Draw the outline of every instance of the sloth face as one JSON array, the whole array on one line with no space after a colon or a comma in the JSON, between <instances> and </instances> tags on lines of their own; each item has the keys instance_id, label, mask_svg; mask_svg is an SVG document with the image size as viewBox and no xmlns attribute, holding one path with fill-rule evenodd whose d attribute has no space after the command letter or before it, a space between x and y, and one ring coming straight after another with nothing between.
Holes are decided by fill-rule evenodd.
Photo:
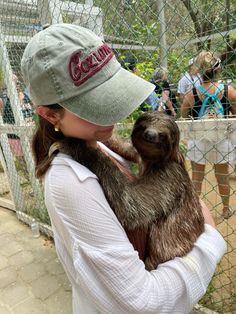
<instances>
[{"instance_id":1,"label":"sloth face","mask_svg":"<svg viewBox=\"0 0 236 314\"><path fill-rule=\"evenodd\" d=\"M132 136L132 141L134 146L143 159L153 160L165 160L178 148L179 142L179 130L177 125L172 117L167 115L163 113L155 112L150 112L142 115L136 122L133 129Z\"/></svg>"}]
</instances>

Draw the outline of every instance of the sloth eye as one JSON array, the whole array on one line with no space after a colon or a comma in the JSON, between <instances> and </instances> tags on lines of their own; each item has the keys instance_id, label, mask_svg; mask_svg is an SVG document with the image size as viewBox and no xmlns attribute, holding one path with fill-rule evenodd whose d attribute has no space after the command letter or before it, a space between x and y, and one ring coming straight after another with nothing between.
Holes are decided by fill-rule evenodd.
<instances>
[{"instance_id":1,"label":"sloth eye","mask_svg":"<svg viewBox=\"0 0 236 314\"><path fill-rule=\"evenodd\" d=\"M164 133L158 133L158 136L160 140L165 140L166 138L166 134Z\"/></svg>"}]
</instances>

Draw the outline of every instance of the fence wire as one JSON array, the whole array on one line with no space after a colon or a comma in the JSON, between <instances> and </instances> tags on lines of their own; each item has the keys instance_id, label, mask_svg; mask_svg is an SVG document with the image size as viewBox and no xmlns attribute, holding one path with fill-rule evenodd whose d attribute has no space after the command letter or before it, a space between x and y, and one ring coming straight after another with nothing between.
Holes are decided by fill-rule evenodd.
<instances>
[{"instance_id":1,"label":"fence wire","mask_svg":"<svg viewBox=\"0 0 236 314\"><path fill-rule=\"evenodd\" d=\"M190 69L192 60L203 50L211 51L219 57L222 65L220 79L222 83L236 87L235 75L236 71L236 21L235 17L236 1L174 0L159 1L145 0L94 0L76 1L48 0L0 0L0 126L0 205L35 217L45 224L50 224L44 204L41 184L35 179L33 158L30 147L31 137L37 122L28 92L23 83L20 68L20 61L25 47L30 38L47 24L62 23L73 23L89 28L103 38L112 48L122 66L147 80L152 80L155 74L158 80L168 82L168 98L173 106L181 133L181 147L186 156L186 163L191 177L195 174L194 180L203 177L200 195L212 211L218 227L228 244L228 250L218 268L206 294L201 302L204 306L220 313L236 313L236 214L226 220L222 216L223 201L229 196L230 208L236 208L236 170L235 166L236 128L236 119L229 115L223 119L198 121L191 119L182 120L180 110L186 92L180 93L179 81ZM197 158L204 159L206 163L204 175L201 167L196 168L187 158L191 154ZM131 122L141 113L138 109L122 126L122 135L127 136L129 128L127 124ZM227 166L226 171L212 162L215 158ZM161 93L156 90L157 99L163 98L163 91L167 85L162 85ZM188 86L192 90L193 82L189 78ZM204 148L196 142L204 139Z\"/></svg>"}]
</instances>

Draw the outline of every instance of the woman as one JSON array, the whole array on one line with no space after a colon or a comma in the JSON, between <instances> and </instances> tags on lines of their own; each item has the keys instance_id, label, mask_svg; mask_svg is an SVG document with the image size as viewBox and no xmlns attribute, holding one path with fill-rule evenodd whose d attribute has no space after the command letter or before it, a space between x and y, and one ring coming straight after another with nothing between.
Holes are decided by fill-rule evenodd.
<instances>
[{"instance_id":1,"label":"woman","mask_svg":"<svg viewBox=\"0 0 236 314\"><path fill-rule=\"evenodd\" d=\"M166 70L159 68L155 70L153 77L151 81L155 86L155 92L160 99L160 103L162 103L158 109L159 110L165 108L164 111L169 115L176 117L176 112L175 108L177 104L176 98L172 91L171 91L169 83L167 80L167 74Z\"/></svg>"},{"instance_id":2,"label":"woman","mask_svg":"<svg viewBox=\"0 0 236 314\"><path fill-rule=\"evenodd\" d=\"M152 92L145 100L140 106L140 110L144 112L147 111L153 110L153 111L158 109L159 105L160 99L153 90ZM131 55L124 59L121 64L126 69L130 71L136 75L140 76L141 74L141 72L137 66L138 65L138 61L135 57Z\"/></svg>"},{"instance_id":3,"label":"woman","mask_svg":"<svg viewBox=\"0 0 236 314\"><path fill-rule=\"evenodd\" d=\"M222 141L211 141L207 139L195 140L190 140L188 144L188 157L191 161L192 169L192 176L193 182L199 195L201 192L202 182L204 178L206 162L210 162L214 164L215 174L218 183L219 191L223 203L222 216L226 219L230 218L233 214L235 210L229 206L230 190L228 171L229 163L232 163L234 159L234 149L231 140L225 139ZM202 88L209 94L214 94L219 89L217 96L223 107L223 116L227 117L231 114L236 115L236 90L231 86L221 86L218 80L221 68L221 61L214 54L208 51L202 51L196 59L196 64L198 67L202 77L202 83L200 87L194 88L185 95L181 108L182 117L186 118L190 115L195 119L199 118L203 102L206 96L201 92Z\"/></svg>"},{"instance_id":4,"label":"woman","mask_svg":"<svg viewBox=\"0 0 236 314\"><path fill-rule=\"evenodd\" d=\"M195 86L196 87L201 84L201 77L199 73L199 69L196 66L194 62L194 58L193 58L189 60L188 65L188 71L184 73L184 74L179 81L178 84L177 92L179 97L180 103L182 103L184 99L185 94Z\"/></svg>"},{"instance_id":5,"label":"woman","mask_svg":"<svg viewBox=\"0 0 236 314\"><path fill-rule=\"evenodd\" d=\"M106 141L111 135L115 123L131 113L153 90L154 86L122 68L115 58L111 49L91 31L75 25L60 24L51 26L35 35L26 47L22 60L22 70L24 79L40 119L33 143L36 165L36 173L39 178L43 178L45 190L45 201L51 220L57 253L72 285L73 314L109 313L188 313L196 302L202 297L213 275L216 266L225 251L225 243L221 236L214 228L214 223L205 205L203 211L206 219L205 232L200 236L193 249L185 258L177 258L159 266L157 270L148 273L106 200L103 192L95 175L68 156L60 153L53 158L54 142L67 136L83 139L87 144L99 148L125 167L125 160L97 141Z\"/></svg>"}]
</instances>

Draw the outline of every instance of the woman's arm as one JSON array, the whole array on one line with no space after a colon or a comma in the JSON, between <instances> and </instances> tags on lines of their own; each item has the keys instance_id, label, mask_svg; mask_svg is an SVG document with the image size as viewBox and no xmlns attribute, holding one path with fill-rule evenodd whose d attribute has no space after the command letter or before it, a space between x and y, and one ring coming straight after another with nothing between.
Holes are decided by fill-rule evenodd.
<instances>
[{"instance_id":1,"label":"woman's arm","mask_svg":"<svg viewBox=\"0 0 236 314\"><path fill-rule=\"evenodd\" d=\"M202 210L204 218L205 223L210 225L215 228L216 228L215 222L211 214L209 209L203 201L203 200L200 199L200 203L202 207Z\"/></svg>"},{"instance_id":2,"label":"woman's arm","mask_svg":"<svg viewBox=\"0 0 236 314\"><path fill-rule=\"evenodd\" d=\"M236 90L232 87L234 86L228 86L228 98L231 105L231 109L232 115L234 115L235 117L236 113Z\"/></svg>"},{"instance_id":3,"label":"woman's arm","mask_svg":"<svg viewBox=\"0 0 236 314\"><path fill-rule=\"evenodd\" d=\"M163 90L162 94L162 98L164 102L168 108L171 112L174 117L176 116L176 113L172 103L169 97L170 93L169 90Z\"/></svg>"},{"instance_id":4,"label":"woman's arm","mask_svg":"<svg viewBox=\"0 0 236 314\"><path fill-rule=\"evenodd\" d=\"M181 116L184 118L188 118L190 109L193 106L194 102L194 97L192 91L190 91L186 93L183 99L183 101L181 105Z\"/></svg>"},{"instance_id":5,"label":"woman's arm","mask_svg":"<svg viewBox=\"0 0 236 314\"><path fill-rule=\"evenodd\" d=\"M215 270L216 265L224 253L225 249L225 243L222 237L213 227L206 225L206 229L196 242L192 251L185 258L176 258L159 266L156 270L150 272L146 271L143 262L139 260L138 255L128 240L126 235L106 200L97 179L90 177L85 178L83 174L79 177L75 173L83 172L83 168L73 170L67 166L52 166L45 183L45 193L46 203L54 229L60 234L60 238L64 240L72 260L72 264L76 273L75 280L77 284L95 305L100 312L117 314L128 313L136 314L167 313L188 313L204 294Z\"/></svg>"},{"instance_id":6,"label":"woman's arm","mask_svg":"<svg viewBox=\"0 0 236 314\"><path fill-rule=\"evenodd\" d=\"M117 136L118 135L113 135L111 138L106 141L105 141L102 143L108 147L108 148L124 158L129 161L135 162L139 162L139 155L136 150L133 146L131 142L122 138Z\"/></svg>"}]
</instances>

